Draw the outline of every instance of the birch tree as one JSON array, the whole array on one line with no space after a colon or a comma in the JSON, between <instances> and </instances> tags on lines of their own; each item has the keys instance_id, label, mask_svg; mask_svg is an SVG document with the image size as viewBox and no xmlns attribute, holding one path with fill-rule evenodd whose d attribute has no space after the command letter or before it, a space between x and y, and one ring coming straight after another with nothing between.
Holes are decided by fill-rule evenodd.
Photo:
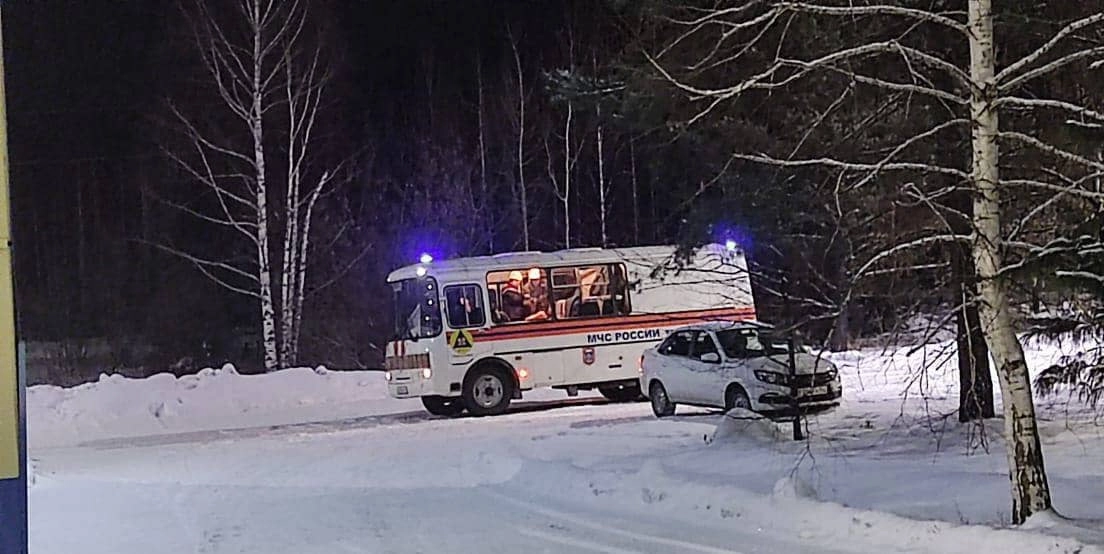
<instances>
[{"instance_id":1,"label":"birch tree","mask_svg":"<svg viewBox=\"0 0 1104 554\"><path fill-rule=\"evenodd\" d=\"M321 199L334 185L342 169L339 163L320 168L317 144L321 116L329 76L321 45L308 46L309 20L306 5L300 1L238 0L224 13L221 5L198 0L184 9L190 21L204 76L200 86L215 99L216 111L187 110L173 101L170 110L184 137L181 144L164 148L169 158L201 188L191 201L169 203L225 236L228 242L241 241L251 255L226 259L216 257L222 245L205 247L207 251L195 251L164 245L161 247L192 262L202 273L229 290L258 300L265 370L271 371L297 363L312 237Z\"/></svg>"},{"instance_id":2,"label":"birch tree","mask_svg":"<svg viewBox=\"0 0 1104 554\"><path fill-rule=\"evenodd\" d=\"M528 191L525 177L525 136L527 93L525 86L525 77L517 42L511 31L507 29L511 50L516 91L516 147L516 181L514 189L519 206L522 232L522 241L523 249L527 251L530 249L529 209Z\"/></svg>"},{"instance_id":3,"label":"birch tree","mask_svg":"<svg viewBox=\"0 0 1104 554\"><path fill-rule=\"evenodd\" d=\"M813 88L835 87L842 101L887 100L891 108L850 135L865 137L858 147L823 147L831 142L804 141L789 152L734 152L734 160L790 171L818 168L837 174L836 197L872 194L885 189L928 208L923 232L891 244L861 261L851 278L856 280L881 271L900 257L920 253L938 245L965 244L971 252L981 329L996 365L1002 400L1014 524L1052 506L1026 361L1014 324L1012 295L1020 271L1055 253L1074 254L1100 248L1100 237L1071 235L1071 226L1039 224L1047 216L1101 202L1104 196L1092 186L1104 167L1082 144L1062 139L1063 119L1104 122L1099 101L1073 87L1043 86L1055 79L1075 80L1101 66L1103 13L1088 6L1050 27L1039 22L1048 14L1030 13L1031 31L1014 37L997 35L992 0L937 1L922 9L905 2L857 3L743 0L705 9L690 8L673 19L680 29L676 38L649 58L658 73L684 93L695 107L688 124L727 117L755 119L751 106L768 106L777 95L802 93L801 83ZM935 154L934 144L963 137L969 146L965 161ZM831 121L838 107L829 106L821 116L804 122L804 138ZM940 203L939 199L963 190L973 199L967 212ZM957 232L952 220L967 223L968 233ZM1047 31L1032 44L1024 42L1041 28ZM1051 9L1045 6L1013 6L1008 9ZM809 33L833 36L808 40Z\"/></svg>"}]
</instances>

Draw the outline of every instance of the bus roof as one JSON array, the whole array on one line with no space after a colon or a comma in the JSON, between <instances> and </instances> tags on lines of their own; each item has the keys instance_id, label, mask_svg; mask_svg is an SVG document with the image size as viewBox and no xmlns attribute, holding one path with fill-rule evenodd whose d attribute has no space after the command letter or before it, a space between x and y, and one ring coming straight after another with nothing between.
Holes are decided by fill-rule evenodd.
<instances>
[{"instance_id":1,"label":"bus roof","mask_svg":"<svg viewBox=\"0 0 1104 554\"><path fill-rule=\"evenodd\" d=\"M618 248L577 248L546 252L535 251L502 253L495 255L437 260L424 264L413 264L397 269L388 275L387 281L392 282L419 277L419 268L424 268L424 274L438 278L447 279L454 274L561 265L613 263L628 261L642 263L657 264L670 257L677 250L675 245ZM726 246L718 244L706 244L700 250L723 252Z\"/></svg>"}]
</instances>

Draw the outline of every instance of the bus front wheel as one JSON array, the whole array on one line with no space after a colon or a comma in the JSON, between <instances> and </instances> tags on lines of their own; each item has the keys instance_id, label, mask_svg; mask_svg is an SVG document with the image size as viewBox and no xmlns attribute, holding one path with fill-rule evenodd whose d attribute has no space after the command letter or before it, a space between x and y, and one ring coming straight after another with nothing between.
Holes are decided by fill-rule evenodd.
<instances>
[{"instance_id":1,"label":"bus front wheel","mask_svg":"<svg viewBox=\"0 0 1104 554\"><path fill-rule=\"evenodd\" d=\"M463 412L465 408L464 401L460 398L453 398L438 396L425 396L421 398L424 407L430 414L438 416L447 416L451 417L459 415Z\"/></svg>"},{"instance_id":2,"label":"bus front wheel","mask_svg":"<svg viewBox=\"0 0 1104 554\"><path fill-rule=\"evenodd\" d=\"M469 413L476 416L497 415L507 412L513 395L514 382L506 376L506 372L495 366L485 366L476 368L469 372L464 382L463 391L463 399Z\"/></svg>"}]
</instances>

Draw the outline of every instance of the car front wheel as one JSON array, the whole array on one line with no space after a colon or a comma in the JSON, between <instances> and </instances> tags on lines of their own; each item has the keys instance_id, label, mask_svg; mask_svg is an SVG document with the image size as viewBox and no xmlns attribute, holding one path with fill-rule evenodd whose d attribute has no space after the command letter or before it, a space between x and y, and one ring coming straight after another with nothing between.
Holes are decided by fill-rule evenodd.
<instances>
[{"instance_id":1,"label":"car front wheel","mask_svg":"<svg viewBox=\"0 0 1104 554\"><path fill-rule=\"evenodd\" d=\"M652 383L649 389L649 394L653 411L656 417L666 417L674 414L676 406L670 399L664 386L658 381Z\"/></svg>"},{"instance_id":2,"label":"car front wheel","mask_svg":"<svg viewBox=\"0 0 1104 554\"><path fill-rule=\"evenodd\" d=\"M747 394L741 386L737 384L732 384L726 392L726 400L725 405L726 411L736 408L740 408L746 410L751 410L751 403Z\"/></svg>"}]
</instances>

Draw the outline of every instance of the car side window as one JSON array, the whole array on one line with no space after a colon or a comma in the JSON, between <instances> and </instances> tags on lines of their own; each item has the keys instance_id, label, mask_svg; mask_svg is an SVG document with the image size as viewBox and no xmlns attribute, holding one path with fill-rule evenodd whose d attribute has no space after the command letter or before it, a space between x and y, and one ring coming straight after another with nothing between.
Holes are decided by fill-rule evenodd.
<instances>
[{"instance_id":1,"label":"car side window","mask_svg":"<svg viewBox=\"0 0 1104 554\"><path fill-rule=\"evenodd\" d=\"M664 355L671 356L689 356L692 338L692 333L688 331L684 331L671 334L668 338L659 348L659 352Z\"/></svg>"},{"instance_id":2,"label":"car side window","mask_svg":"<svg viewBox=\"0 0 1104 554\"><path fill-rule=\"evenodd\" d=\"M713 354L717 356L717 361L719 361L720 356L716 345L709 332L703 331L699 331L694 335L691 357L700 361L706 361L701 358L708 354Z\"/></svg>"}]
</instances>

